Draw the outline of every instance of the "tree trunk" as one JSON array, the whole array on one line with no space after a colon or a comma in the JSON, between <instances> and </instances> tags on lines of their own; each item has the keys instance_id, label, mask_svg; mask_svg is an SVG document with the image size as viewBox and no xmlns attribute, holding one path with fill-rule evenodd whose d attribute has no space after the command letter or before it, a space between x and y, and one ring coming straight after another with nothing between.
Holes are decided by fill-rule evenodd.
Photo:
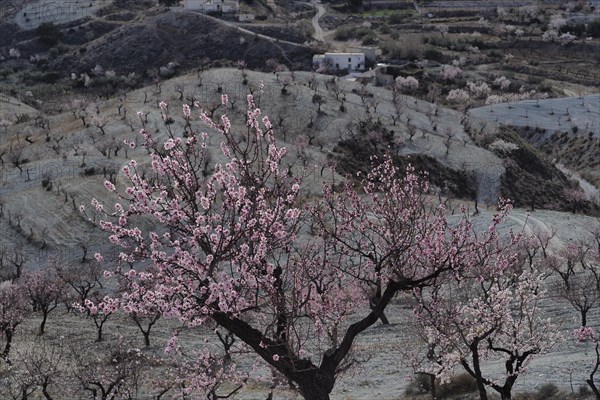
<instances>
[{"instance_id":1,"label":"tree trunk","mask_svg":"<svg viewBox=\"0 0 600 400\"><path fill-rule=\"evenodd\" d=\"M434 400L438 399L437 398L436 389L436 378L434 374L430 374L429 376L430 380L430 386L432 398Z\"/></svg>"},{"instance_id":2,"label":"tree trunk","mask_svg":"<svg viewBox=\"0 0 600 400\"><path fill-rule=\"evenodd\" d=\"M103 338L102 332L103 330L103 324L99 324L101 325L97 326L97 337L96 342L102 342Z\"/></svg>"},{"instance_id":3,"label":"tree trunk","mask_svg":"<svg viewBox=\"0 0 600 400\"><path fill-rule=\"evenodd\" d=\"M478 379L477 382L478 392L480 396L480 400L488 400L487 393L485 387L482 382L481 383Z\"/></svg>"},{"instance_id":4,"label":"tree trunk","mask_svg":"<svg viewBox=\"0 0 600 400\"><path fill-rule=\"evenodd\" d=\"M597 400L600 400L600 392L598 388L596 386L592 378L588 379L586 381L587 385L588 384L595 395Z\"/></svg>"},{"instance_id":5,"label":"tree trunk","mask_svg":"<svg viewBox=\"0 0 600 400\"><path fill-rule=\"evenodd\" d=\"M299 391L305 400L330 400L330 393L333 388L335 382L335 378L333 374L327 374L319 369L314 369L312 370L308 370L300 374L295 381L299 387Z\"/></svg>"},{"instance_id":6,"label":"tree trunk","mask_svg":"<svg viewBox=\"0 0 600 400\"><path fill-rule=\"evenodd\" d=\"M501 400L510 400L512 399L511 390L512 385L511 384L508 388L506 384L505 386L501 387L498 391L501 397Z\"/></svg>"},{"instance_id":7,"label":"tree trunk","mask_svg":"<svg viewBox=\"0 0 600 400\"><path fill-rule=\"evenodd\" d=\"M507 366L507 372L509 375L505 382L503 386L492 384L492 388L497 391L500 395L502 400L512 400L512 389L516 380L518 376L512 372L512 368L509 370ZM518 367L517 370L518 372Z\"/></svg>"},{"instance_id":8,"label":"tree trunk","mask_svg":"<svg viewBox=\"0 0 600 400\"><path fill-rule=\"evenodd\" d=\"M383 325L389 325L390 323L388 319L387 318L384 313L382 313L380 318L380 322L381 321Z\"/></svg>"},{"instance_id":9,"label":"tree trunk","mask_svg":"<svg viewBox=\"0 0 600 400\"><path fill-rule=\"evenodd\" d=\"M145 347L150 347L150 330L146 331L142 331L144 338Z\"/></svg>"},{"instance_id":10,"label":"tree trunk","mask_svg":"<svg viewBox=\"0 0 600 400\"><path fill-rule=\"evenodd\" d=\"M8 358L11 347L13 334L11 330L9 329L4 332L5 333L6 343L4 350L2 354L2 358L10 365L11 363Z\"/></svg>"},{"instance_id":11,"label":"tree trunk","mask_svg":"<svg viewBox=\"0 0 600 400\"><path fill-rule=\"evenodd\" d=\"M389 281L378 302L368 315L348 327L339 345L326 351L319 366L315 365L311 360L301 358L289 353L289 348L283 343L265 337L263 333L243 320L233 317L221 312L212 313L212 319L219 325L226 329L252 348L257 354L291 381L296 383L302 396L307 400L328 400L335 384L336 371L351 350L356 336L377 322L394 295L400 291L411 289L412 280L404 280L400 282ZM274 359L274 355L278 356L279 360ZM433 274L432 278L438 276Z\"/></svg>"},{"instance_id":12,"label":"tree trunk","mask_svg":"<svg viewBox=\"0 0 600 400\"><path fill-rule=\"evenodd\" d=\"M53 399L50 395L47 390L48 388L48 379L47 379L43 382L42 387L42 392L46 400L53 400Z\"/></svg>"},{"instance_id":13,"label":"tree trunk","mask_svg":"<svg viewBox=\"0 0 600 400\"><path fill-rule=\"evenodd\" d=\"M43 311L42 321L41 321L38 335L41 336L43 336L45 332L45 325L47 321L47 319L48 313Z\"/></svg>"},{"instance_id":14,"label":"tree trunk","mask_svg":"<svg viewBox=\"0 0 600 400\"><path fill-rule=\"evenodd\" d=\"M477 384L478 392L480 396L480 400L488 400L487 392L486 391L485 386L481 380L479 379L476 380Z\"/></svg>"},{"instance_id":15,"label":"tree trunk","mask_svg":"<svg viewBox=\"0 0 600 400\"><path fill-rule=\"evenodd\" d=\"M374 296L370 301L370 307L372 311L380 302L381 302L382 292L380 283L377 284L376 292ZM381 312L380 318L379 318L383 325L389 325L390 323L386 316L385 316L384 312Z\"/></svg>"},{"instance_id":16,"label":"tree trunk","mask_svg":"<svg viewBox=\"0 0 600 400\"><path fill-rule=\"evenodd\" d=\"M305 400L330 400L329 393L328 393L321 388L313 387L309 387L300 390L301 394Z\"/></svg>"},{"instance_id":17,"label":"tree trunk","mask_svg":"<svg viewBox=\"0 0 600 400\"><path fill-rule=\"evenodd\" d=\"M480 400L488 400L487 392L485 386L483 377L481 372L480 365L480 361L478 351L478 341L476 341L470 346L471 348L472 356L474 377L476 378L477 388L480 396ZM466 363L462 364L466 366Z\"/></svg>"},{"instance_id":18,"label":"tree trunk","mask_svg":"<svg viewBox=\"0 0 600 400\"><path fill-rule=\"evenodd\" d=\"M600 392L596 386L594 380L594 376L600 366L600 352L599 350L600 342L596 342L595 349L596 358L596 362L594 367L589 376L589 379L586 380L586 382L590 387L594 393L596 397L597 400L600 400Z\"/></svg>"},{"instance_id":19,"label":"tree trunk","mask_svg":"<svg viewBox=\"0 0 600 400\"><path fill-rule=\"evenodd\" d=\"M582 308L581 313L581 325L582 327L586 327L587 321L587 310L583 310Z\"/></svg>"}]
</instances>

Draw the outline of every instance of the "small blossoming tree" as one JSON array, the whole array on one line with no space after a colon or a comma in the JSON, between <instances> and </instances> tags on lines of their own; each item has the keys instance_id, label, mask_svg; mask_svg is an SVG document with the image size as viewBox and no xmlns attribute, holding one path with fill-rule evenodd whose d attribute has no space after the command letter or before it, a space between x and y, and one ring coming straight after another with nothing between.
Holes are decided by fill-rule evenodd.
<instances>
[{"instance_id":1,"label":"small blossoming tree","mask_svg":"<svg viewBox=\"0 0 600 400\"><path fill-rule=\"evenodd\" d=\"M395 84L398 89L405 91L413 91L419 88L419 81L415 78L411 76L406 77L398 76L395 80Z\"/></svg>"},{"instance_id":2,"label":"small blossoming tree","mask_svg":"<svg viewBox=\"0 0 600 400\"><path fill-rule=\"evenodd\" d=\"M446 98L449 102L457 103L461 104L467 103L469 102L471 98L468 92L462 89L451 89Z\"/></svg>"},{"instance_id":3,"label":"small blossoming tree","mask_svg":"<svg viewBox=\"0 0 600 400\"><path fill-rule=\"evenodd\" d=\"M498 392L503 400L512 398L512 387L520 375L526 372L528 364L535 355L547 353L560 338L552 321L540 317L539 301L544 293L542 289L543 274L514 267L519 258L515 255L499 254L494 263L485 268L474 269L470 280L457 279L433 288L414 291L420 306L415 311L419 325L424 332L430 356L423 367L425 372L439 376L444 380L448 378L455 366L462 366L476 381L481 400L488 400L486 386ZM505 376L500 378L491 376L482 369L486 362L491 360L502 360L505 366Z\"/></svg>"},{"instance_id":4,"label":"small blossoming tree","mask_svg":"<svg viewBox=\"0 0 600 400\"><path fill-rule=\"evenodd\" d=\"M15 332L17 328L31 311L27 301L26 294L22 285L17 283L13 283L7 281L0 283L0 332L5 342L4 349L1 356L5 362L10 363L9 356Z\"/></svg>"},{"instance_id":5,"label":"small blossoming tree","mask_svg":"<svg viewBox=\"0 0 600 400\"><path fill-rule=\"evenodd\" d=\"M590 342L594 347L594 360L592 364L592 368L588 379L586 379L586 383L589 385L596 397L596 398L600 398L600 390L597 386L595 380L594 382L595 375L600 367L600 337L597 331L590 327L582 327L577 329L573 333L574 337L580 342Z\"/></svg>"},{"instance_id":6,"label":"small blossoming tree","mask_svg":"<svg viewBox=\"0 0 600 400\"><path fill-rule=\"evenodd\" d=\"M461 77L463 73L462 69L457 66L454 66L444 65L441 70L440 75L443 80L452 82L457 80Z\"/></svg>"},{"instance_id":7,"label":"small blossoming tree","mask_svg":"<svg viewBox=\"0 0 600 400\"><path fill-rule=\"evenodd\" d=\"M495 86L499 87L502 92L503 92L509 89L511 82L511 81L504 76L502 76L500 77L495 79L493 83Z\"/></svg>"},{"instance_id":8,"label":"small blossoming tree","mask_svg":"<svg viewBox=\"0 0 600 400\"><path fill-rule=\"evenodd\" d=\"M491 89L487 83L483 82L482 82L478 84L474 82L468 81L467 86L470 92L474 98L483 99L487 98L490 94L491 93Z\"/></svg>"}]
</instances>

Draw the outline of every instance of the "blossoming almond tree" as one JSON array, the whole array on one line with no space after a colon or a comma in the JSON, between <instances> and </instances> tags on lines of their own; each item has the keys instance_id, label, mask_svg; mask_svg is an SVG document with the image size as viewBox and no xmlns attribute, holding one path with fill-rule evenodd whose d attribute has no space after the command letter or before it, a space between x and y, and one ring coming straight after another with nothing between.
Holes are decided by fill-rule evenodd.
<instances>
[{"instance_id":1,"label":"blossoming almond tree","mask_svg":"<svg viewBox=\"0 0 600 400\"><path fill-rule=\"evenodd\" d=\"M44 335L46 323L51 312L57 308L60 302L65 286L55 273L53 269L46 269L26 273L22 278L22 284L28 300L31 304L34 312L40 312L42 317L39 328L38 335ZM54 260L48 260L52 263L57 262Z\"/></svg>"},{"instance_id":2,"label":"blossoming almond tree","mask_svg":"<svg viewBox=\"0 0 600 400\"><path fill-rule=\"evenodd\" d=\"M577 329L573 333L574 337L581 342L591 342L594 346L594 359L592 363L592 368L588 379L586 379L586 383L589 385L598 400L600 397L600 390L597 386L595 380L594 382L595 375L600 367L600 338L597 331L590 327L582 327Z\"/></svg>"},{"instance_id":3,"label":"blossoming almond tree","mask_svg":"<svg viewBox=\"0 0 600 400\"><path fill-rule=\"evenodd\" d=\"M460 275L463 269L492 264L502 246L494 235L477 236L467 218L455 227L448 224L445 208L433 206L425 195L429 186L410 170L404 178L388 157L376 165L358 188L347 182L326 184L322 200L310 203L303 189L302 174L283 161L287 151L276 143L270 120L262 116L251 95L247 97L246 130L233 133L228 115L199 116L222 140L220 160L209 175L202 173L208 150L208 134L192 130L192 110L184 104L185 129L182 135L176 135L167 124L168 140L159 143L145 127L141 130L143 145L151 157L152 178L141 178L136 160L122 170L129 187L122 189L107 181L106 188L121 198L111 211L97 200L92 201L97 211L107 214L100 227L111 233L110 242L122 248L115 274L129 281L127 294L118 301L131 312L155 305L165 318L176 318L189 327L204 326L210 322L232 333L261 359L292 382L305 399L328 400L338 374L349 366L351 349L357 336L381 319L390 301L399 292L436 284L448 275ZM209 368L203 363L186 382L186 389L208 394L215 386ZM170 117L165 103L161 105L163 121ZM350 313L359 316L353 324L346 325ZM223 95L221 109L227 109L228 97ZM167 345L172 350L175 337ZM205 360L221 358L204 356Z\"/></svg>"},{"instance_id":4,"label":"blossoming almond tree","mask_svg":"<svg viewBox=\"0 0 600 400\"><path fill-rule=\"evenodd\" d=\"M535 355L547 353L561 338L551 320L541 318L538 304L545 292L542 288L544 276L522 261L518 254L504 251L498 254L494 261L481 268L471 270L470 279L465 279L467 273L433 287L415 290L414 294L419 304L415 312L429 350L428 357L421 366L423 371L447 379L455 366L462 366L476 381L481 400L488 400L486 387L490 387L501 395L501 399L511 399L512 388L518 377L525 372L530 361ZM502 360L505 367L505 376L499 378L481 370L487 360ZM512 244L518 244L520 236L512 236Z\"/></svg>"},{"instance_id":5,"label":"blossoming almond tree","mask_svg":"<svg viewBox=\"0 0 600 400\"><path fill-rule=\"evenodd\" d=\"M11 349L12 343L16 329L31 311L27 301L25 290L21 284L5 281L0 284L0 331L5 341L5 345L1 356L4 361L10 364L9 355Z\"/></svg>"},{"instance_id":6,"label":"blossoming almond tree","mask_svg":"<svg viewBox=\"0 0 600 400\"><path fill-rule=\"evenodd\" d=\"M554 261L550 266L552 272L559 276L555 289L560 297L570 303L572 309L580 314L581 327L575 330L573 334L576 340L583 343L590 343L594 348L593 358L586 383L590 386L597 399L600 399L600 391L594 379L597 372L600 367L600 336L597 330L588 325L588 312L600 306L600 225L590 232L591 236L578 243L569 243L555 255L550 258Z\"/></svg>"},{"instance_id":7,"label":"blossoming almond tree","mask_svg":"<svg viewBox=\"0 0 600 400\"><path fill-rule=\"evenodd\" d=\"M582 328L587 326L588 313L592 310L600 306L600 255L594 247L585 241L581 243L568 243L560 250L551 256L547 265L554 275L558 275L559 279L555 282L552 288L559 298L561 300L570 304L573 310L579 313Z\"/></svg>"}]
</instances>

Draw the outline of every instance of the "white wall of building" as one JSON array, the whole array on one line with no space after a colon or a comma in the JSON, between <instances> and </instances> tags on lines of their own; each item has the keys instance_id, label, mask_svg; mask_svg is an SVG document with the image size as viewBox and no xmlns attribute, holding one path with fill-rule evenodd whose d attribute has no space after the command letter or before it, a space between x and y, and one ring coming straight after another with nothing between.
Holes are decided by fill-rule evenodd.
<instances>
[{"instance_id":1,"label":"white wall of building","mask_svg":"<svg viewBox=\"0 0 600 400\"><path fill-rule=\"evenodd\" d=\"M333 68L340 70L347 69L350 71L365 70L365 57L364 53L326 53L324 58L330 62Z\"/></svg>"},{"instance_id":2,"label":"white wall of building","mask_svg":"<svg viewBox=\"0 0 600 400\"><path fill-rule=\"evenodd\" d=\"M207 12L220 11L228 13L229 12L237 12L240 4L236 1L226 0L185 0L184 9L187 10L193 10Z\"/></svg>"},{"instance_id":3,"label":"white wall of building","mask_svg":"<svg viewBox=\"0 0 600 400\"><path fill-rule=\"evenodd\" d=\"M206 4L206 0L185 0L184 7L185 10L199 10L203 9L204 5Z\"/></svg>"}]
</instances>

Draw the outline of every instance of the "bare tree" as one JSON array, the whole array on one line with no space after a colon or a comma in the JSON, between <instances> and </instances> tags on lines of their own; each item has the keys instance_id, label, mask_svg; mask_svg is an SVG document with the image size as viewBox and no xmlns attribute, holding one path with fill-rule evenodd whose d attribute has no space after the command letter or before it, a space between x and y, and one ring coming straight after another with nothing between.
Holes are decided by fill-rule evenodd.
<instances>
[{"instance_id":1,"label":"bare tree","mask_svg":"<svg viewBox=\"0 0 600 400\"><path fill-rule=\"evenodd\" d=\"M33 311L41 313L42 317L39 327L38 335L42 336L45 332L45 327L49 314L58 307L64 288L64 284L54 272L54 268L29 272L23 275L22 280L23 287L28 300L32 307Z\"/></svg>"},{"instance_id":2,"label":"bare tree","mask_svg":"<svg viewBox=\"0 0 600 400\"><path fill-rule=\"evenodd\" d=\"M587 316L589 311L594 308L600 306L600 255L596 253L594 248L587 242L577 243L569 243L554 257L549 265L553 272L560 276L561 279L554 284L554 291L558 297L567 302L580 314L582 328L587 326Z\"/></svg>"},{"instance_id":3,"label":"bare tree","mask_svg":"<svg viewBox=\"0 0 600 400\"><path fill-rule=\"evenodd\" d=\"M62 368L62 363L65 357L64 347L61 341L56 344L51 344L43 340L39 340L27 348L17 351L19 369L27 374L41 390L43 395L46 400L54 400L50 393L49 389L61 382L66 372ZM64 388L60 391L64 393Z\"/></svg>"},{"instance_id":4,"label":"bare tree","mask_svg":"<svg viewBox=\"0 0 600 400\"><path fill-rule=\"evenodd\" d=\"M443 141L446 149L446 155L448 155L451 144L455 135L451 128L445 128L444 131Z\"/></svg>"},{"instance_id":5,"label":"bare tree","mask_svg":"<svg viewBox=\"0 0 600 400\"><path fill-rule=\"evenodd\" d=\"M182 101L184 100L185 86L182 84L176 84L174 87L174 91L178 93L179 93L179 100Z\"/></svg>"},{"instance_id":6,"label":"bare tree","mask_svg":"<svg viewBox=\"0 0 600 400\"><path fill-rule=\"evenodd\" d=\"M15 168L19 169L20 172L24 172L21 166L23 162L22 155L23 157L24 145L22 144L17 144L13 145L11 144L9 148L9 153L8 155L9 161Z\"/></svg>"},{"instance_id":7,"label":"bare tree","mask_svg":"<svg viewBox=\"0 0 600 400\"><path fill-rule=\"evenodd\" d=\"M0 279L3 281L9 280L12 281L19 279L22 273L25 262L25 258L21 246L16 246L11 249L0 249Z\"/></svg>"},{"instance_id":8,"label":"bare tree","mask_svg":"<svg viewBox=\"0 0 600 400\"><path fill-rule=\"evenodd\" d=\"M87 300L91 298L93 292L102 288L101 279L103 273L103 269L99 263L95 261L85 264L76 262L58 261L52 264L52 268L54 269L57 276L69 287L75 292L74 297L63 292L63 299L66 305L70 306L74 302L84 305Z\"/></svg>"},{"instance_id":9,"label":"bare tree","mask_svg":"<svg viewBox=\"0 0 600 400\"><path fill-rule=\"evenodd\" d=\"M317 104L317 113L320 114L322 113L322 108L321 110L322 105L326 103L326 101L325 97L319 94L315 93L312 98L312 100L313 104Z\"/></svg>"},{"instance_id":10,"label":"bare tree","mask_svg":"<svg viewBox=\"0 0 600 400\"><path fill-rule=\"evenodd\" d=\"M138 398L138 392L141 372L144 366L142 354L135 350L127 348L120 342L116 347L99 356L87 354L80 348L71 347L71 351L74 355L75 366L73 374L83 390L90 393L95 400L111 400L115 398Z\"/></svg>"}]
</instances>

